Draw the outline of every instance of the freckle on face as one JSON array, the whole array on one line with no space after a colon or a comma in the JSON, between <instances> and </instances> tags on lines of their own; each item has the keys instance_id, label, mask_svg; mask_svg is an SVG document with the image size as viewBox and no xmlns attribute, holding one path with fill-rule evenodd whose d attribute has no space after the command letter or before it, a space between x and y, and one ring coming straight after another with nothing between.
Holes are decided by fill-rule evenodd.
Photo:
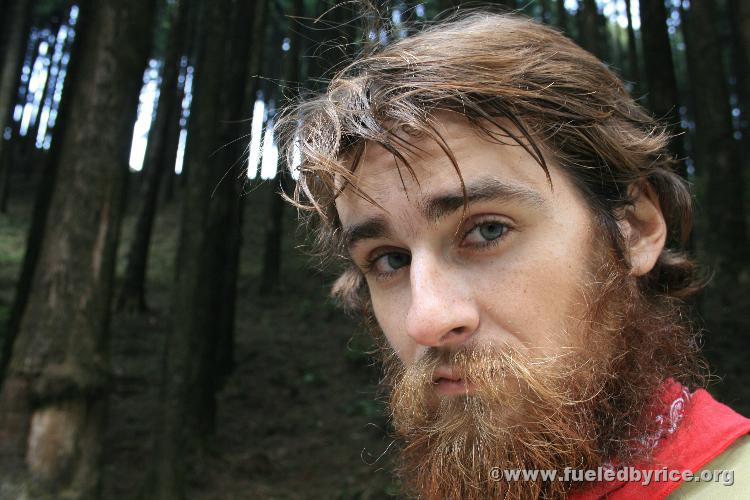
<instances>
[{"instance_id":1,"label":"freckle on face","mask_svg":"<svg viewBox=\"0 0 750 500\"><path fill-rule=\"evenodd\" d=\"M422 208L425 200L447 192L460 192L460 183L451 163L436 145L426 140L418 144L426 153L410 159L416 177L398 170L391 154L377 146L369 146L358 169L358 186L385 210L380 209L347 191L335 203L344 229L372 217L382 217L389 229L387 237L364 241L356 247L352 256L356 261L383 248L408 254L411 263L386 280L378 280L368 273L366 277L375 316L388 341L405 364L411 364L430 347L451 349L465 343L512 343L540 353L554 354L569 342L563 332L575 329L575 322L586 310L580 294L582 280L586 275L591 238L591 220L582 197L554 162L548 161L553 190L541 167L519 146L490 143L476 133L466 121L441 114L442 132L457 159L466 186L488 179L507 185L517 186L538 194L547 210L542 210L518 199L494 199L471 203L466 214L467 221L477 217L496 217L511 224L511 230L492 248L480 250L464 247L454 236L462 221L460 209L436 221L425 219Z\"/></svg>"}]
</instances>

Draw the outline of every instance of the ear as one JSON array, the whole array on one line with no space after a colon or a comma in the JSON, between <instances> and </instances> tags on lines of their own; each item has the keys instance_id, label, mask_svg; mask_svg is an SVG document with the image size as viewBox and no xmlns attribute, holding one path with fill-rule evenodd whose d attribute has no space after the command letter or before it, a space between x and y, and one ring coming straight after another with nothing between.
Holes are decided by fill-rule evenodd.
<instances>
[{"instance_id":1,"label":"ear","mask_svg":"<svg viewBox=\"0 0 750 500\"><path fill-rule=\"evenodd\" d=\"M626 247L625 249L631 268L630 275L637 276L645 275L653 269L665 245L667 233L666 223L655 190L648 182L631 185L629 194L634 201L632 206L627 207L623 218L619 223Z\"/></svg>"}]
</instances>

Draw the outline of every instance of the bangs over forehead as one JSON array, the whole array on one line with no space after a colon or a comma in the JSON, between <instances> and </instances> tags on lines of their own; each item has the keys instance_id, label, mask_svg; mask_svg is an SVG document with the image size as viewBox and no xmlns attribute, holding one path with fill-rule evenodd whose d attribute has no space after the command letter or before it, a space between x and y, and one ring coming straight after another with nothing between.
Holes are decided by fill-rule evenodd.
<instances>
[{"instance_id":1,"label":"bangs over forehead","mask_svg":"<svg viewBox=\"0 0 750 500\"><path fill-rule=\"evenodd\" d=\"M450 160L460 179L460 169L437 122L440 112L460 113L490 141L522 146L548 174L543 149L572 180L619 248L617 214L631 203L629 187L638 182L649 182L657 193L674 245L685 242L691 223L691 198L684 182L673 170L673 160L667 149L669 137L663 128L630 97L619 78L600 61L554 29L517 15L476 12L460 16L388 45L376 53L362 57L336 74L323 94L284 110L277 127L286 159L300 175L291 201L299 210L316 234L316 249L321 257L346 257L334 201L344 187L375 203L355 187L356 174L366 143L378 144L393 155L402 175L414 175L408 156L420 153L425 140L434 142Z\"/></svg>"}]
</instances>

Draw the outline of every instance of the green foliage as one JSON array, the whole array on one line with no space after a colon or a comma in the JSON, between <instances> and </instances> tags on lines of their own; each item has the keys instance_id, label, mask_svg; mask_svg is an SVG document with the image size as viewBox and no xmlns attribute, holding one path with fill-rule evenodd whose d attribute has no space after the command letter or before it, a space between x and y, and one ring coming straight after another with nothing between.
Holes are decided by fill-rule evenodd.
<instances>
[{"instance_id":1,"label":"green foliage","mask_svg":"<svg viewBox=\"0 0 750 500\"><path fill-rule=\"evenodd\" d=\"M378 419L382 418L386 411L382 403L368 396L367 398L361 398L350 402L346 409L346 414L352 416L362 416L368 419Z\"/></svg>"}]
</instances>

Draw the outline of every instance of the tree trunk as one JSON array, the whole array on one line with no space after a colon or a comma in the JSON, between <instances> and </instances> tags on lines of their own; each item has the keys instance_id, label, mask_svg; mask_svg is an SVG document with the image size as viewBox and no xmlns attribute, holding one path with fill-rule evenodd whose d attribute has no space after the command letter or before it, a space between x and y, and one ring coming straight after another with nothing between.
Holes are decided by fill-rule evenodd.
<instances>
[{"instance_id":1,"label":"tree trunk","mask_svg":"<svg viewBox=\"0 0 750 500\"><path fill-rule=\"evenodd\" d=\"M161 197L162 203L167 204L171 203L174 199L176 179L178 175L175 170L178 153L180 137L183 126L183 116L184 114L183 103L186 96L186 90L185 85L187 77L187 68L190 63L186 54L183 54L183 58L181 70L182 83L178 88L177 108L175 113L171 118L175 122L168 124L167 128L168 132L164 149L170 156L163 159L167 169L165 173L166 179L164 179ZM192 10L197 10L194 6Z\"/></svg>"},{"instance_id":2,"label":"tree trunk","mask_svg":"<svg viewBox=\"0 0 750 500\"><path fill-rule=\"evenodd\" d=\"M69 113L72 91L62 92L60 103L57 108L56 126L52 130L51 148L44 160L42 173L36 190L31 224L28 233L24 256L13 302L10 312L5 335L0 353L0 387L11 355L13 344L17 334L21 318L29 297L34 272L40 251L59 162L60 144L64 136ZM66 40L67 52L70 61L66 66L68 89L75 87L76 82L84 48L75 40ZM7 148L5 153L10 156L12 152Z\"/></svg>"},{"instance_id":3,"label":"tree trunk","mask_svg":"<svg viewBox=\"0 0 750 500\"><path fill-rule=\"evenodd\" d=\"M540 12L540 17L542 22L547 24L550 22L549 15L549 11L548 0L540 0L539 2L541 7Z\"/></svg>"},{"instance_id":4,"label":"tree trunk","mask_svg":"<svg viewBox=\"0 0 750 500\"><path fill-rule=\"evenodd\" d=\"M188 176L183 194L182 217L173 301L173 326L165 348L162 406L156 461L150 498L165 499L181 499L185 497L186 455L201 443L214 426L217 379L217 349L222 338L225 342L233 327L234 305L223 303L230 296L233 303L236 285L230 282L227 273L236 273L239 241L239 194L231 164L239 159L239 155L226 162L227 153L213 154L226 138L227 117L247 115L247 108L241 109L244 92L242 72L246 67L235 63L247 60L247 47L252 33L242 28L250 15L253 2L236 2L234 11L232 0L204 0L197 35L202 44L197 50L193 97L185 162Z\"/></svg>"},{"instance_id":5,"label":"tree trunk","mask_svg":"<svg viewBox=\"0 0 750 500\"><path fill-rule=\"evenodd\" d=\"M181 111L178 88L178 78L183 47L182 42L189 0L181 0L173 9L170 22L169 41L165 56L160 95L156 107L156 114L150 133L144 160L142 189L139 201L137 220L128 255L128 261L122 286L117 305L118 309L128 309L138 311L146 311L145 287L149 250L160 185L166 171L174 167L174 156L177 152L165 149L174 145L171 141L175 133L179 133L179 118Z\"/></svg>"},{"instance_id":6,"label":"tree trunk","mask_svg":"<svg viewBox=\"0 0 750 500\"><path fill-rule=\"evenodd\" d=\"M0 212L7 212L7 202L10 189L11 176L13 167L11 163L12 155L3 151L10 146L10 141L3 138L6 127L10 125L12 120L11 110L16 100L17 85L21 72L31 20L32 0L16 0L10 3L10 8L8 12L10 29L7 35L3 64L0 70L0 181L3 185L0 189Z\"/></svg>"},{"instance_id":7,"label":"tree trunk","mask_svg":"<svg viewBox=\"0 0 750 500\"><path fill-rule=\"evenodd\" d=\"M750 67L750 3L744 0L730 0L730 15L736 18L737 26L737 31L742 45L745 62L746 67ZM745 112L750 113L750 110Z\"/></svg>"},{"instance_id":8,"label":"tree trunk","mask_svg":"<svg viewBox=\"0 0 750 500\"><path fill-rule=\"evenodd\" d=\"M706 195L704 203L705 216L711 229L711 235L704 240L707 256L715 273L713 296L720 296L727 307L734 303L733 296L740 285L738 279L750 256L745 215L743 173L736 143L733 138L729 92L722 61L721 47L717 31L715 1L704 0L700 2L692 2L689 12L682 11L686 35L688 64L692 94L695 102L696 141L695 150L696 172L705 183Z\"/></svg>"},{"instance_id":9,"label":"tree trunk","mask_svg":"<svg viewBox=\"0 0 750 500\"><path fill-rule=\"evenodd\" d=\"M215 340L214 377L214 388L208 399L213 401L216 393L234 369L235 309L239 268L239 261L242 238L242 221L243 201L242 190L246 177L247 140L237 140L249 136L257 79L252 77L260 66L263 43L265 8L266 0L241 1L236 4L233 19L230 58L225 76L223 115L219 129L220 143L224 145L218 157L219 163L224 166L226 176L217 189L217 210L213 218L214 224L213 238L224 243L223 256L217 262L216 277L213 295L218 298L215 315L217 319ZM209 415L207 429L213 433L215 415ZM254 31L247 31L246 19L254 19ZM233 64L232 61L247 61L247 65ZM247 126L237 127L242 121Z\"/></svg>"},{"instance_id":10,"label":"tree trunk","mask_svg":"<svg viewBox=\"0 0 750 500\"><path fill-rule=\"evenodd\" d=\"M85 49L77 77L68 82L71 98L69 120L59 147L59 166L36 272L0 397L0 483L7 494L27 498L51 498L90 499L99 497L101 442L106 406L108 367L107 337L110 299L128 153L143 69L148 51L147 43L153 9L152 0L130 1L127 5L111 0L80 4L79 42Z\"/></svg>"},{"instance_id":11,"label":"tree trunk","mask_svg":"<svg viewBox=\"0 0 750 500\"><path fill-rule=\"evenodd\" d=\"M557 25L563 32L568 32L568 13L565 7L565 0L556 0Z\"/></svg>"},{"instance_id":12,"label":"tree trunk","mask_svg":"<svg viewBox=\"0 0 750 500\"><path fill-rule=\"evenodd\" d=\"M728 4L731 32L732 59L736 77L734 88L737 94L740 111L739 129L742 135L741 148L741 156L744 160L745 173L750 169L750 32L750 6L747 1L729 0Z\"/></svg>"},{"instance_id":13,"label":"tree trunk","mask_svg":"<svg viewBox=\"0 0 750 500\"><path fill-rule=\"evenodd\" d=\"M259 291L261 295L271 293L278 288L280 282L282 247L281 242L283 234L283 215L285 203L280 194L283 188L283 174L280 170L274 179L273 178L271 197L269 201L269 215L265 238L262 270Z\"/></svg>"},{"instance_id":14,"label":"tree trunk","mask_svg":"<svg viewBox=\"0 0 750 500\"><path fill-rule=\"evenodd\" d=\"M243 82L242 88L229 88L229 96L241 95L241 107L228 106L227 111L231 111L222 122L226 125L222 128L223 144L233 144L223 149L223 163L227 165L233 164L239 158L247 158L246 141L236 142L236 128L232 125L243 119L244 124L242 137L250 137L254 105L259 87L258 73L262 64L264 41L267 0L257 0L255 4L253 30L251 45L247 45L247 41L238 37L238 52L245 51L235 58L241 62L244 58L249 62L245 71L240 64L232 67L241 70L230 76L230 81ZM233 176L225 181L226 187L234 187L236 190L227 192L231 205L227 222L227 264L223 270L224 278L222 289L217 291L223 298L221 303L225 310L219 312L220 324L216 350L216 371L217 387L221 387L234 368L235 307L239 274L239 260L242 241L242 217L245 199L241 191L242 183L233 181ZM245 179L245 169L238 169L239 178ZM244 32L244 26L234 26ZM234 102L234 97L230 97L229 103Z\"/></svg>"},{"instance_id":15,"label":"tree trunk","mask_svg":"<svg viewBox=\"0 0 750 500\"><path fill-rule=\"evenodd\" d=\"M283 189L283 183L284 175L281 166L277 166L277 173L273 182L273 190L270 200L268 225L266 229L265 242L259 292L263 294L270 293L279 286L281 270L283 212L285 203L279 194ZM284 70L284 79L289 86L286 95L289 99L293 99L301 77L298 62L301 52L301 38L298 27L292 25L289 29L290 48L286 55ZM293 19L303 11L304 6L302 0L294 0L292 18Z\"/></svg>"},{"instance_id":16,"label":"tree trunk","mask_svg":"<svg viewBox=\"0 0 750 500\"><path fill-rule=\"evenodd\" d=\"M681 160L686 156L679 113L680 103L675 70L667 27L666 9L662 0L640 0L640 12L646 82L649 107L657 118L668 122L672 133L674 137L672 141L672 151ZM687 179L686 168L683 161L680 161L679 173Z\"/></svg>"},{"instance_id":17,"label":"tree trunk","mask_svg":"<svg viewBox=\"0 0 750 500\"><path fill-rule=\"evenodd\" d=\"M627 23L628 64L629 74L629 78L635 85L636 90L635 94L640 94L639 90L641 87L641 76L638 55L636 38L631 11L631 0L625 0Z\"/></svg>"},{"instance_id":18,"label":"tree trunk","mask_svg":"<svg viewBox=\"0 0 750 500\"><path fill-rule=\"evenodd\" d=\"M4 64L8 41L8 33L11 31L10 24L13 20L9 17L5 16L0 21L0 68ZM11 4L17 0L0 0L0 12L10 12Z\"/></svg>"},{"instance_id":19,"label":"tree trunk","mask_svg":"<svg viewBox=\"0 0 750 500\"><path fill-rule=\"evenodd\" d=\"M581 38L583 46L593 54L599 58L604 59L605 51L600 42L599 23L599 15L597 6L595 0L582 0L582 6L580 9ZM581 4L579 1L579 7Z\"/></svg>"}]
</instances>

